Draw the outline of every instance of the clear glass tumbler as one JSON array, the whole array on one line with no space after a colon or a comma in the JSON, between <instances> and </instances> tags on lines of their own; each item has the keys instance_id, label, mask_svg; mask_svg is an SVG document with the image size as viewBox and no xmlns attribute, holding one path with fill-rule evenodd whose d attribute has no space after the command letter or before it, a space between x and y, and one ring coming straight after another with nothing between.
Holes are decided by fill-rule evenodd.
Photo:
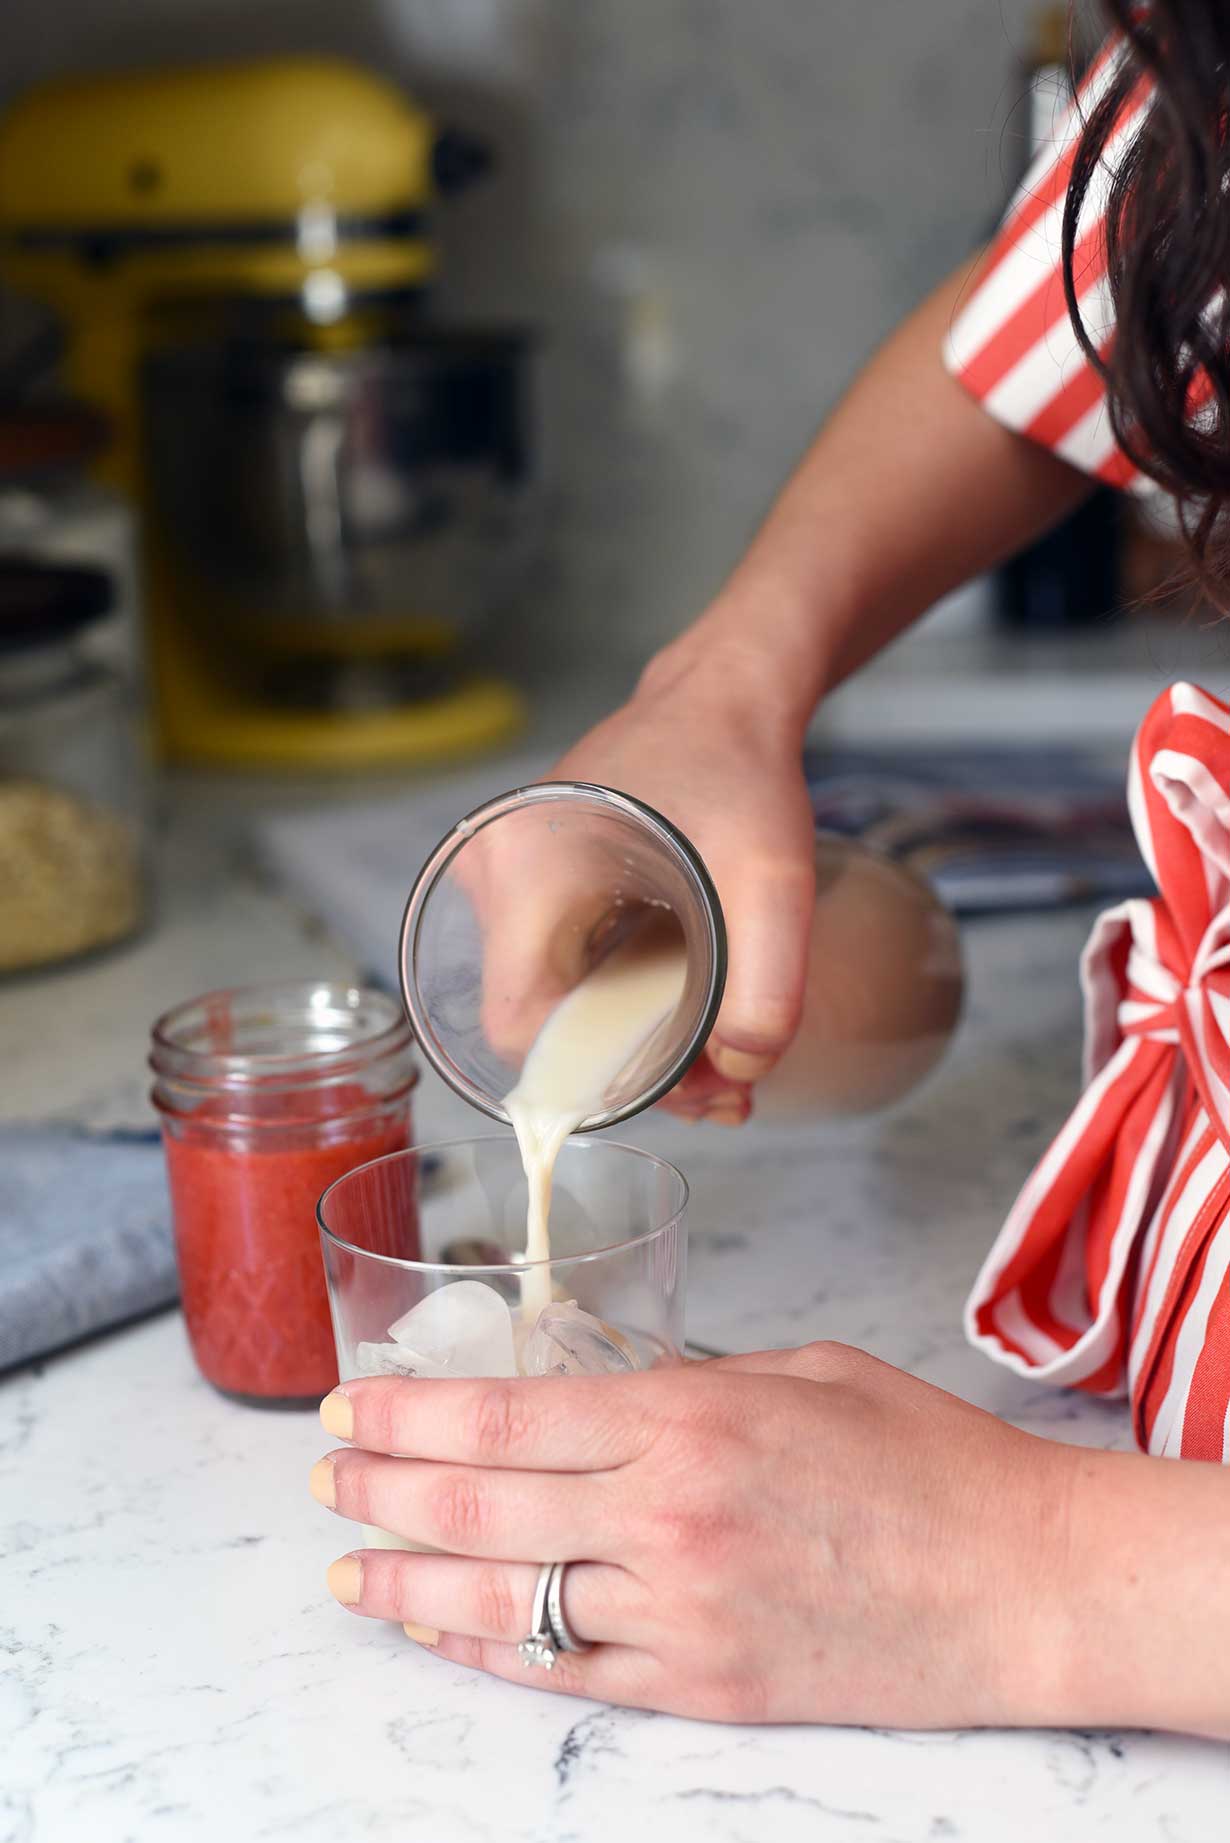
<instances>
[{"instance_id":1,"label":"clear glass tumbler","mask_svg":"<svg viewBox=\"0 0 1230 1843\"><path fill-rule=\"evenodd\" d=\"M686 1181L673 1166L633 1147L589 1138L572 1138L560 1151L552 1197L550 1262L529 1265L523 1259L528 1188L513 1137L495 1136L411 1148L360 1166L334 1182L320 1199L318 1218L340 1376L397 1374L427 1378L618 1373L683 1361L686 1277ZM412 1547L400 1538L367 1528L367 1546ZM545 1309L529 1302L545 1296L552 1301Z\"/></svg>"}]
</instances>

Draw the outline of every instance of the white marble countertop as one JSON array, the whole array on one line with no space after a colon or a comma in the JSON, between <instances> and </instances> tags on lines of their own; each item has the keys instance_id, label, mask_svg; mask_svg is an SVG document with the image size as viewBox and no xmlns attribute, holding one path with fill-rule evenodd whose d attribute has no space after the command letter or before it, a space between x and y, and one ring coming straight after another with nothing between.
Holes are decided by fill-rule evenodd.
<instances>
[{"instance_id":1,"label":"white marble countertop","mask_svg":"<svg viewBox=\"0 0 1230 1843\"><path fill-rule=\"evenodd\" d=\"M1230 1800L1230 1748L1156 1735L1037 1733L909 1734L809 1729L723 1729L577 1703L468 1675L409 1644L398 1630L352 1619L331 1602L323 1569L344 1546L335 1523L307 1498L306 1470L328 1444L311 1416L259 1413L223 1401L194 1372L177 1313L112 1333L0 1383L0 1843L186 1843L286 1838L310 1843L603 1843L633 1836L682 1843L797 1843L872 1837L890 1843L1083 1843L1092 1838L1202 1843L1225 1836ZM1072 1098L1077 1058L1075 963L1084 917L986 923L968 934L972 997L962 1037L945 1067L917 1099L881 1122L799 1129L754 1125L737 1135L645 1118L625 1133L677 1160L693 1182L690 1331L707 1344L750 1347L830 1335L861 1344L1026 1426L1085 1443L1127 1445L1129 1431L1117 1408L1030 1389L969 1351L959 1330L962 1296L1011 1194ZM144 949L154 986L202 971L233 979L235 954L276 959L279 929L296 957L342 958L255 886L229 905L231 952L172 904L165 931ZM89 1068L56 1111L106 1117L125 1071L98 1038L108 1009L96 968L55 985L79 1016L81 1064ZM418 1120L423 1136L467 1129L465 1109L424 1082ZM31 1098L54 1072L30 1064L18 1112L43 1113Z\"/></svg>"}]
</instances>

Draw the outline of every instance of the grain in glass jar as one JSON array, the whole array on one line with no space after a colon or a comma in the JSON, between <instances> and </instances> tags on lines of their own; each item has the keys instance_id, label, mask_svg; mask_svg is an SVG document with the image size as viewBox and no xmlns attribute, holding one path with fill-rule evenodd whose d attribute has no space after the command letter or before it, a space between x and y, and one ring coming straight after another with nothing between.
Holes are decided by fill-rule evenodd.
<instances>
[{"instance_id":1,"label":"grain in glass jar","mask_svg":"<svg viewBox=\"0 0 1230 1843\"><path fill-rule=\"evenodd\" d=\"M145 913L147 788L146 765L130 683L122 671L90 651L86 640L112 611L113 586L105 571L0 556L0 975L34 970L118 943L136 932Z\"/></svg>"}]
</instances>

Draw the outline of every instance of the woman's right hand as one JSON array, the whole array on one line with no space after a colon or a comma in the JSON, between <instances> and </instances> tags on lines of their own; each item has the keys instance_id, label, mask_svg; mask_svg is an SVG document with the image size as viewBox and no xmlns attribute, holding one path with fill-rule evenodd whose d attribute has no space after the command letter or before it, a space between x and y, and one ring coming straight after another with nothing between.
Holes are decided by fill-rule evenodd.
<instances>
[{"instance_id":1,"label":"woman's right hand","mask_svg":"<svg viewBox=\"0 0 1230 1843\"><path fill-rule=\"evenodd\" d=\"M750 1112L750 1089L790 1046L803 1004L815 891L814 822L802 767L802 745L811 705L798 700L762 644L732 638L728 628L704 619L650 664L632 698L572 747L548 777L596 782L633 795L661 812L685 833L699 850L716 884L729 932L729 970L725 996L706 1054L665 1103L688 1116L735 1124Z\"/></svg>"}]
</instances>

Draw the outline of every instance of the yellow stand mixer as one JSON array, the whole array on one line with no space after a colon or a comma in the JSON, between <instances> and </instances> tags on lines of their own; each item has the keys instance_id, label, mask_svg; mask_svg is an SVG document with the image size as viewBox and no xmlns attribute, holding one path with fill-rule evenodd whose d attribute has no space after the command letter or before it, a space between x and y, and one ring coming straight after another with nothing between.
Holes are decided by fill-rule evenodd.
<instances>
[{"instance_id":1,"label":"yellow stand mixer","mask_svg":"<svg viewBox=\"0 0 1230 1843\"><path fill-rule=\"evenodd\" d=\"M110 416L116 438L98 473L136 498L143 511L148 632L161 743L171 757L238 765L359 767L438 756L497 741L520 723L521 701L507 684L467 674L464 651L489 619L520 547L530 488L525 336L510 331L454 331L427 320L422 301L439 260L431 235L432 206L487 165L481 144L436 124L393 86L340 60L299 59L57 82L30 90L0 121L0 282L52 309L66 336L63 385Z\"/></svg>"}]
</instances>

